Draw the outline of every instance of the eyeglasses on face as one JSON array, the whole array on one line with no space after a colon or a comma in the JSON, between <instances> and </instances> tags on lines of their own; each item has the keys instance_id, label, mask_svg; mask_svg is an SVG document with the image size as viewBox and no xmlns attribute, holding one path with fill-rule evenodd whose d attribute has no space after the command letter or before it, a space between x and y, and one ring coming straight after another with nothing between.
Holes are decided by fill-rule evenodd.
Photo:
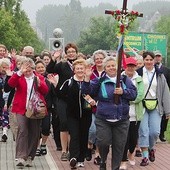
<instances>
[{"instance_id":1,"label":"eyeglasses on face","mask_svg":"<svg viewBox=\"0 0 170 170\"><path fill-rule=\"evenodd\" d=\"M76 51L74 50L70 51L67 51L67 54L74 53L76 53Z\"/></svg>"}]
</instances>

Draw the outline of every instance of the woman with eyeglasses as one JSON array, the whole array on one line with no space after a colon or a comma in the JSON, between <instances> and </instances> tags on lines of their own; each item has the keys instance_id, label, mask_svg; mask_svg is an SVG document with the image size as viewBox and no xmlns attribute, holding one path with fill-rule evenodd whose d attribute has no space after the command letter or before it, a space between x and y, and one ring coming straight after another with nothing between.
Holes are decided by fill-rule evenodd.
<instances>
[{"instance_id":1,"label":"woman with eyeglasses","mask_svg":"<svg viewBox=\"0 0 170 170\"><path fill-rule=\"evenodd\" d=\"M56 88L56 92L57 100L55 104L56 104L57 112L59 117L60 125L60 134L61 144L62 150L61 161L67 161L68 159L68 154L67 150L69 141L69 137L67 123L67 117L66 112L67 106L66 102L62 99L60 94L60 90L59 90L61 86L65 81L73 76L73 69L72 64L77 58L78 49L76 45L72 43L68 43L65 47L64 52L65 50L66 58L66 59L58 63L56 62L57 54L55 54L50 62L47 67L47 72L49 73L53 73L58 74L59 78L59 80L58 84ZM58 50L58 55L61 55L61 52L60 54Z\"/></svg>"}]
</instances>

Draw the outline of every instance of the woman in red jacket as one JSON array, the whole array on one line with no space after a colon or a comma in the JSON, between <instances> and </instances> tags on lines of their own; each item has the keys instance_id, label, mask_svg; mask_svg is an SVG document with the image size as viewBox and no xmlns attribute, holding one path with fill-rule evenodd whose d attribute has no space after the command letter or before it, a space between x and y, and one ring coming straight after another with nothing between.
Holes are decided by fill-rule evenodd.
<instances>
[{"instance_id":1,"label":"woman in red jacket","mask_svg":"<svg viewBox=\"0 0 170 170\"><path fill-rule=\"evenodd\" d=\"M31 167L32 165L32 160L34 159L36 151L39 138L40 130L40 124L41 120L35 119L30 119L25 116L26 108L30 94L33 83L34 77L37 76L38 84L38 89L37 89L41 95L41 97L44 101L44 95L48 92L48 88L44 80L44 77L39 75L35 75L33 71L35 67L35 65L32 59L28 58L27 58L22 61L21 68L19 71L12 75L10 79L8 81L9 86L10 86L16 89L12 105L12 113L15 113L16 115L18 125L18 129L16 141L16 156L17 162L16 166L24 166Z\"/></svg>"}]
</instances>

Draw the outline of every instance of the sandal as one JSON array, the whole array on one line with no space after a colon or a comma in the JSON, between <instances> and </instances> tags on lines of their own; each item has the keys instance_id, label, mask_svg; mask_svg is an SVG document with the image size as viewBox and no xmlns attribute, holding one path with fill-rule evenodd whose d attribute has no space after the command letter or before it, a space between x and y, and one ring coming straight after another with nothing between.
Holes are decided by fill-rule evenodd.
<instances>
[{"instance_id":1,"label":"sandal","mask_svg":"<svg viewBox=\"0 0 170 170\"><path fill-rule=\"evenodd\" d=\"M38 149L37 148L35 156L41 156L41 151L42 150Z\"/></svg>"},{"instance_id":2,"label":"sandal","mask_svg":"<svg viewBox=\"0 0 170 170\"><path fill-rule=\"evenodd\" d=\"M46 145L42 145L40 146L41 150L41 155L46 155L47 153Z\"/></svg>"}]
</instances>

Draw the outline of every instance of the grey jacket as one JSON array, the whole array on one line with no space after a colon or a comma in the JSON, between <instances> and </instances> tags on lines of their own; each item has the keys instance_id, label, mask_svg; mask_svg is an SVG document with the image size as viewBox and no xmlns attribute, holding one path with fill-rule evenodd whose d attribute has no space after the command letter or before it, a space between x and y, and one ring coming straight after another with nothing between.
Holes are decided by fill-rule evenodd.
<instances>
[{"instance_id":1,"label":"grey jacket","mask_svg":"<svg viewBox=\"0 0 170 170\"><path fill-rule=\"evenodd\" d=\"M157 91L158 105L158 109L160 114L163 115L164 112L166 115L170 115L170 92L165 78L163 74L159 74L157 78Z\"/></svg>"}]
</instances>

